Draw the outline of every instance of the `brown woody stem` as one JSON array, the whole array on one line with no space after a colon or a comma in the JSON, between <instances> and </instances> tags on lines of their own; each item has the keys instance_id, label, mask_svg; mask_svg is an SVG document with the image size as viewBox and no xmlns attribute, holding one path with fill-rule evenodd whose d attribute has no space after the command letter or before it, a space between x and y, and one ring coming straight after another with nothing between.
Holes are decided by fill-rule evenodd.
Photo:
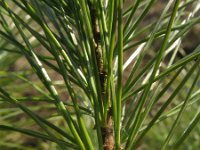
<instances>
[{"instance_id":1,"label":"brown woody stem","mask_svg":"<svg viewBox=\"0 0 200 150\"><path fill-rule=\"evenodd\" d=\"M101 40L100 29L97 16L98 14L94 4L90 3L89 2L89 6L91 19L93 34L95 45L95 51L98 68L101 85L101 90L102 100L104 105L107 103L110 105L109 103L110 102L105 102L105 92L106 86L105 88L106 83L107 73L104 69L103 60L103 53L101 45ZM112 112L112 108L109 106L105 125L101 127L102 136L104 148L104 150L114 150L114 146L113 127L113 123Z\"/></svg>"}]
</instances>

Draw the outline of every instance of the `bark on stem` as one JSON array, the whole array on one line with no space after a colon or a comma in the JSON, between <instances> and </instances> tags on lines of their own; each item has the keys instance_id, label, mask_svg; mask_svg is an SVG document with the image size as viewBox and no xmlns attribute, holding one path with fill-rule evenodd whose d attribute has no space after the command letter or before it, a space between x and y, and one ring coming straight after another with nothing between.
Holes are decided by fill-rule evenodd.
<instances>
[{"instance_id":1,"label":"bark on stem","mask_svg":"<svg viewBox=\"0 0 200 150\"><path fill-rule=\"evenodd\" d=\"M109 108L107 118L107 123L106 127L102 127L102 133L104 146L104 150L114 150L114 144L113 129L113 123L112 114L112 110L110 106Z\"/></svg>"},{"instance_id":2,"label":"bark on stem","mask_svg":"<svg viewBox=\"0 0 200 150\"><path fill-rule=\"evenodd\" d=\"M107 73L104 68L103 61L103 53L101 45L101 38L99 25L97 16L98 14L94 4L90 3L89 2L89 6L91 19L93 33L95 45L95 50L97 63L98 67L99 75L101 83L101 91L103 104L105 104L105 92L106 86L105 88L106 83ZM106 121L106 125L102 127L101 127L103 143L104 145L103 149L106 150L114 150L114 146L113 127L113 122L112 113L112 109L109 105Z\"/></svg>"}]
</instances>

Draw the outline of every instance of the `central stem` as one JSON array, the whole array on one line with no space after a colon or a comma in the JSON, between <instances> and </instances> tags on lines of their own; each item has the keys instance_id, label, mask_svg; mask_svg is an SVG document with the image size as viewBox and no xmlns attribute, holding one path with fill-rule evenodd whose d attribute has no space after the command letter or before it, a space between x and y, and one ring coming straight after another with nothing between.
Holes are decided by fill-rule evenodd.
<instances>
[{"instance_id":1,"label":"central stem","mask_svg":"<svg viewBox=\"0 0 200 150\"><path fill-rule=\"evenodd\" d=\"M104 105L108 104L108 110L104 110L109 112L105 113L107 114L106 119L105 125L101 127L102 137L104 146L104 150L114 150L114 146L113 127L113 122L112 113L112 109L109 102L105 102L106 94L105 96L106 84L107 73L104 68L103 56L103 52L101 44L102 41L101 40L100 28L99 26L97 9L96 9L94 4L90 3L89 4L90 14L91 18L92 28L95 45L95 51L98 68L99 75L101 84L101 89L102 101Z\"/></svg>"}]
</instances>

